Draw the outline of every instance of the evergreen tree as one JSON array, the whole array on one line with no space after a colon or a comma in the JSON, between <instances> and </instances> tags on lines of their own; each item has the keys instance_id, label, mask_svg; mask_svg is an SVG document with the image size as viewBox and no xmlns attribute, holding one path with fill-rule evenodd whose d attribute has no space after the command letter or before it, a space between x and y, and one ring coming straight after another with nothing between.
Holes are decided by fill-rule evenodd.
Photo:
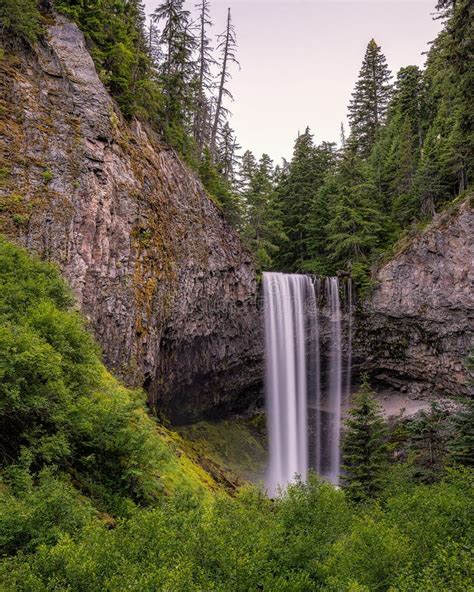
<instances>
[{"instance_id":1,"label":"evergreen tree","mask_svg":"<svg viewBox=\"0 0 474 592\"><path fill-rule=\"evenodd\" d=\"M125 117L139 116L153 121L157 119L161 107L162 95L153 75L153 70L144 26L145 18L141 0L117 0L113 2L102 0L86 0L79 2L75 0L54 0L54 7L57 11L65 14L76 21L83 32L99 75L117 101Z\"/></svg>"},{"instance_id":2,"label":"evergreen tree","mask_svg":"<svg viewBox=\"0 0 474 592\"><path fill-rule=\"evenodd\" d=\"M327 144L315 147L310 129L308 128L296 140L292 159L277 188L277 196L282 217L282 228L287 240L281 244L277 259L279 267L287 271L308 271L309 262L313 261L315 255L312 251L313 230L311 226L311 220L316 214L313 205L323 184L325 177L334 161L333 145Z\"/></svg>"},{"instance_id":3,"label":"evergreen tree","mask_svg":"<svg viewBox=\"0 0 474 592\"><path fill-rule=\"evenodd\" d=\"M164 0L155 10L152 18L157 24L163 21L163 26L161 34L161 44L163 48L163 61L160 67L160 78L165 98L164 118L165 129L168 133L168 139L174 144L182 142L181 131L189 125L190 115L193 109L194 90L192 86L196 73L196 63L194 59L194 54L197 44L193 31L189 11L184 9L184 0Z\"/></svg>"},{"instance_id":4,"label":"evergreen tree","mask_svg":"<svg viewBox=\"0 0 474 592\"><path fill-rule=\"evenodd\" d=\"M351 137L359 155L364 158L368 156L377 139L381 127L384 122L388 104L392 90L390 83L391 75L386 63L386 58L373 38L368 45L356 85L349 107L349 118L351 125Z\"/></svg>"},{"instance_id":5,"label":"evergreen tree","mask_svg":"<svg viewBox=\"0 0 474 592\"><path fill-rule=\"evenodd\" d=\"M211 153L215 153L218 138L219 130L225 123L228 112L223 103L226 97L233 99L231 92L227 89L227 83L231 77L230 68L232 64L238 64L236 56L236 51L237 45L235 29L231 17L231 10L229 7L228 12L226 30L218 36L218 44L217 48L221 56L218 91L216 99L211 137Z\"/></svg>"},{"instance_id":6,"label":"evergreen tree","mask_svg":"<svg viewBox=\"0 0 474 592\"><path fill-rule=\"evenodd\" d=\"M377 198L377 188L372 176L372 172L369 165L361 160L354 149L349 147L341 161L335 183L333 183L334 193L330 201L329 220L327 227L327 243L330 257L337 266L345 268L352 272L354 279L366 285L372 254L381 248L387 232L387 220L379 208Z\"/></svg>"},{"instance_id":7,"label":"evergreen tree","mask_svg":"<svg viewBox=\"0 0 474 592\"><path fill-rule=\"evenodd\" d=\"M236 228L240 228L241 224L242 210L239 197L230 184L217 169L211 154L209 147L205 146L198 170L201 179L204 185L211 195L214 200L221 208L227 220Z\"/></svg>"},{"instance_id":8,"label":"evergreen tree","mask_svg":"<svg viewBox=\"0 0 474 592\"><path fill-rule=\"evenodd\" d=\"M234 130L233 131L228 122L226 122L221 132L216 152L216 161L217 167L224 179L233 186L236 179L236 174L239 163L238 151L242 148L238 145Z\"/></svg>"},{"instance_id":9,"label":"evergreen tree","mask_svg":"<svg viewBox=\"0 0 474 592\"><path fill-rule=\"evenodd\" d=\"M418 67L410 66L399 71L393 97L388 110L387 124L381 131L380 138L374 147L370 159L374 181L377 187L380 208L392 213L395 222L408 223L418 214L414 189L415 180L421 156L425 132L426 102L422 73Z\"/></svg>"},{"instance_id":10,"label":"evergreen tree","mask_svg":"<svg viewBox=\"0 0 474 592\"><path fill-rule=\"evenodd\" d=\"M386 444L386 425L381 413L381 409L368 383L366 375L354 400L345 424L346 430L342 445L343 458L344 486L351 498L357 501L363 501L376 496L382 485L384 473L388 462L388 456Z\"/></svg>"},{"instance_id":11,"label":"evergreen tree","mask_svg":"<svg viewBox=\"0 0 474 592\"><path fill-rule=\"evenodd\" d=\"M470 467L474 467L474 397L472 392L460 400L463 407L453 418L453 438L449 446L451 459L456 463L465 465ZM471 354L468 363L468 368L472 373L474 370L474 354ZM471 388L473 385L473 381L471 381Z\"/></svg>"},{"instance_id":12,"label":"evergreen tree","mask_svg":"<svg viewBox=\"0 0 474 592\"><path fill-rule=\"evenodd\" d=\"M34 43L37 39L41 29L40 24L40 14L35 0L3 0L0 3L0 40L4 38L5 34L9 35L30 43Z\"/></svg>"},{"instance_id":13,"label":"evergreen tree","mask_svg":"<svg viewBox=\"0 0 474 592\"><path fill-rule=\"evenodd\" d=\"M255 255L260 268L266 270L272 269L273 263L273 257L278 250L276 243L284 238L280 218L275 199L275 186L274 181L275 177L272 160L265 153L257 164L252 152L248 151L243 155L241 177L243 181L241 193L245 209L245 222L242 234L245 242Z\"/></svg>"},{"instance_id":14,"label":"evergreen tree","mask_svg":"<svg viewBox=\"0 0 474 592\"><path fill-rule=\"evenodd\" d=\"M213 25L210 16L210 4L209 0L201 0L196 6L199 11L199 33L197 87L197 94L194 118L194 137L198 147L199 155L201 155L205 143L209 141L209 137L210 133L208 129L210 104L208 98L212 85L212 79L211 68L216 63L213 57L211 43L206 31Z\"/></svg>"},{"instance_id":15,"label":"evergreen tree","mask_svg":"<svg viewBox=\"0 0 474 592\"><path fill-rule=\"evenodd\" d=\"M408 427L410 440L409 449L409 458L413 471L413 479L420 482L427 483L433 483L439 480L442 475L443 467L443 460L446 453L446 413L437 405L433 403L429 411L421 411L418 416L411 420Z\"/></svg>"}]
</instances>

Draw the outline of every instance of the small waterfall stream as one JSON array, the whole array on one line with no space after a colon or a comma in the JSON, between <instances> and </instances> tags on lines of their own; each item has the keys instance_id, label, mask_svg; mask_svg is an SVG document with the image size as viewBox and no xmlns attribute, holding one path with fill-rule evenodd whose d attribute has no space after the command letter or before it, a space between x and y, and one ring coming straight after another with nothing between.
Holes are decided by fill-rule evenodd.
<instances>
[{"instance_id":1,"label":"small waterfall stream","mask_svg":"<svg viewBox=\"0 0 474 592\"><path fill-rule=\"evenodd\" d=\"M326 318L329 326L328 351L321 351L321 312L318 308L319 282L315 285L312 277L298 274L264 273L263 280L265 307L265 350L266 369L265 388L268 422L270 457L267 475L267 488L273 493L290 482L298 475L304 480L311 467L334 484L338 484L340 467L340 433L342 400L349 394L351 375L352 291L349 280L347 288L348 316L346 357L343 361L343 328L339 279L335 277L325 279ZM323 355L327 361L326 375L327 379L323 385L321 360Z\"/></svg>"}]
</instances>

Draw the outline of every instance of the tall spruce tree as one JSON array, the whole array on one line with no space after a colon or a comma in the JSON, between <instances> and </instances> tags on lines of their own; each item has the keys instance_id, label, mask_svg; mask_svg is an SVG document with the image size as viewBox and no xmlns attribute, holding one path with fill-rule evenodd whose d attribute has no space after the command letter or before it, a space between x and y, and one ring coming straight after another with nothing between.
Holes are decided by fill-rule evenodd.
<instances>
[{"instance_id":1,"label":"tall spruce tree","mask_svg":"<svg viewBox=\"0 0 474 592\"><path fill-rule=\"evenodd\" d=\"M386 443L386 425L382 415L381 409L369 385L366 375L354 399L345 424L346 431L344 436L342 448L343 458L343 484L351 498L357 501L363 501L376 497L383 483L384 472L388 463L388 455Z\"/></svg>"},{"instance_id":2,"label":"tall spruce tree","mask_svg":"<svg viewBox=\"0 0 474 592\"><path fill-rule=\"evenodd\" d=\"M210 14L210 0L200 0L196 7L199 11L199 26L198 49L197 72L196 91L197 95L195 103L194 124L193 134L197 144L199 156L201 155L205 144L209 142L210 137L209 122L209 115L210 105L208 97L212 89L212 66L216 63L213 56L210 38L208 36L207 31L212 25Z\"/></svg>"},{"instance_id":3,"label":"tall spruce tree","mask_svg":"<svg viewBox=\"0 0 474 592\"><path fill-rule=\"evenodd\" d=\"M248 151L243 155L241 172L242 188L241 193L245 211L245 222L242 234L245 242L256 257L260 269L267 270L273 268L273 258L278 250L277 242L284 239L278 206L275 197L275 175L273 163L269 156L264 154L257 164L252 152Z\"/></svg>"},{"instance_id":4,"label":"tall spruce tree","mask_svg":"<svg viewBox=\"0 0 474 592\"><path fill-rule=\"evenodd\" d=\"M382 213L378 203L378 193L369 164L363 161L354 148L349 147L342 158L333 188L334 192L329 202L329 221L327 227L327 247L330 254L330 258L337 267L346 269L352 273L354 278L363 285L367 285L369 269L373 254L381 248L387 231L387 219Z\"/></svg>"},{"instance_id":5,"label":"tall spruce tree","mask_svg":"<svg viewBox=\"0 0 474 592\"><path fill-rule=\"evenodd\" d=\"M230 126L228 122L226 122L221 131L218 144L216 150L216 165L219 171L226 181L235 186L237 171L239 164L239 157L238 153L241 147L237 142L236 136L234 131Z\"/></svg>"},{"instance_id":6,"label":"tall spruce tree","mask_svg":"<svg viewBox=\"0 0 474 592\"><path fill-rule=\"evenodd\" d=\"M453 437L449 445L450 457L457 464L462 464L470 467L474 467L474 397L472 392L461 398L462 409L453 416ZM468 362L468 369L474 374L474 353L471 353ZM471 380L470 387L474 387L474 380Z\"/></svg>"},{"instance_id":7,"label":"tall spruce tree","mask_svg":"<svg viewBox=\"0 0 474 592\"><path fill-rule=\"evenodd\" d=\"M384 122L388 104L392 93L391 81L391 74L387 66L386 58L373 38L368 44L361 69L349 107L349 118L351 126L351 137L359 155L365 158L369 156L370 152L376 141L381 127Z\"/></svg>"},{"instance_id":8,"label":"tall spruce tree","mask_svg":"<svg viewBox=\"0 0 474 592\"><path fill-rule=\"evenodd\" d=\"M313 230L310 219L315 215L313 205L323 184L325 177L333 162L332 144L325 144L315 147L310 129L306 128L305 132L298 137L296 141L292 159L283 175L277 189L277 196L282 217L282 225L286 241L280 245L280 250L277 257L277 262L281 269L295 272L308 271L314 258L312 250Z\"/></svg>"},{"instance_id":9,"label":"tall spruce tree","mask_svg":"<svg viewBox=\"0 0 474 592\"><path fill-rule=\"evenodd\" d=\"M409 447L408 445L409 459L412 470L412 480L425 483L433 483L437 481L441 478L444 467L444 460L447 444L446 440L447 436L446 426L447 413L435 403L433 403L428 411L423 410L408 423Z\"/></svg>"},{"instance_id":10,"label":"tall spruce tree","mask_svg":"<svg viewBox=\"0 0 474 592\"><path fill-rule=\"evenodd\" d=\"M214 155L218 140L219 131L226 122L228 111L224 104L224 98L234 99L228 88L227 83L231 77L230 69L233 63L239 65L237 60L236 53L237 43L235 29L232 22L231 11L229 7L228 12L226 30L218 36L218 43L217 48L221 57L220 63L219 80L217 91L217 96L215 102L214 117L211 134L211 151Z\"/></svg>"},{"instance_id":11,"label":"tall spruce tree","mask_svg":"<svg viewBox=\"0 0 474 592\"><path fill-rule=\"evenodd\" d=\"M427 110L425 89L421 70L414 65L399 70L392 100L389 106L386 126L381 131L380 136L372 151L369 161L372 169L374 181L377 187L380 208L387 212L391 212L395 221L399 223L408 223L418 214L414 189L416 176L421 157L425 131L425 122Z\"/></svg>"},{"instance_id":12,"label":"tall spruce tree","mask_svg":"<svg viewBox=\"0 0 474 592\"><path fill-rule=\"evenodd\" d=\"M184 8L184 0L164 0L156 9L152 16L153 21L158 25L162 20L161 43L163 50L163 61L159 69L161 83L165 99L164 116L165 129L168 133L168 138L172 143L181 147L184 140L183 132L189 129L195 93L192 83L196 76L196 62L194 58L194 53L197 46L197 42L193 29L189 11Z\"/></svg>"}]
</instances>

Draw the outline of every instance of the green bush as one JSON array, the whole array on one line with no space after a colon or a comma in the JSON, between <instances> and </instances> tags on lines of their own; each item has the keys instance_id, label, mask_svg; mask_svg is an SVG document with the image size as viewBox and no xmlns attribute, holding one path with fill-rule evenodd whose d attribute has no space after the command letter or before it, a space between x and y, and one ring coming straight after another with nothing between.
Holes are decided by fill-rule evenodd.
<instances>
[{"instance_id":1,"label":"green bush","mask_svg":"<svg viewBox=\"0 0 474 592\"><path fill-rule=\"evenodd\" d=\"M0 21L2 30L13 36L33 44L38 38L41 31L40 20L40 14L38 10L36 0L3 0L0 3Z\"/></svg>"},{"instance_id":2,"label":"green bush","mask_svg":"<svg viewBox=\"0 0 474 592\"><path fill-rule=\"evenodd\" d=\"M109 375L101 363L97 347L85 328L81 316L72 310L71 295L54 267L30 258L22 251L0 239L0 468L16 463L25 449L31 457L31 469L36 472L47 466L55 466L73 477L78 487L94 499L100 508L119 515L128 513L135 504L154 504L163 494L178 485L199 491L201 487L199 471L186 472L183 461L177 457L168 443L158 435L155 423L146 414L143 394L125 388Z\"/></svg>"}]
</instances>

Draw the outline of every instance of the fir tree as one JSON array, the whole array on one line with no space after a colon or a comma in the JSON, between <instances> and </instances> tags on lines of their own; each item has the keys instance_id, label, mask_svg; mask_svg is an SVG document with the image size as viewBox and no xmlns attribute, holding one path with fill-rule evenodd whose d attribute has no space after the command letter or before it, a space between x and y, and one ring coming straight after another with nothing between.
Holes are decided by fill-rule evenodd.
<instances>
[{"instance_id":1,"label":"fir tree","mask_svg":"<svg viewBox=\"0 0 474 592\"><path fill-rule=\"evenodd\" d=\"M37 40L41 29L40 24L40 14L35 0L3 0L0 4L0 40L7 34L28 42L33 43Z\"/></svg>"},{"instance_id":2,"label":"fir tree","mask_svg":"<svg viewBox=\"0 0 474 592\"><path fill-rule=\"evenodd\" d=\"M213 57L211 43L206 31L213 25L210 16L210 4L209 0L202 0L195 6L199 11L198 71L197 76L197 94L194 119L194 137L198 147L199 155L201 155L205 143L209 141L209 132L208 128L210 104L207 95L211 92L212 80L211 68L216 63Z\"/></svg>"},{"instance_id":3,"label":"fir tree","mask_svg":"<svg viewBox=\"0 0 474 592\"><path fill-rule=\"evenodd\" d=\"M220 53L221 57L218 91L217 93L211 137L211 152L215 153L220 125L221 127L224 123L228 112L223 103L226 97L233 99L232 95L227 86L227 82L231 77L230 68L232 64L238 64L236 56L236 51L237 45L235 29L231 17L231 10L229 7L228 12L226 30L218 36L218 44L217 48Z\"/></svg>"},{"instance_id":4,"label":"fir tree","mask_svg":"<svg viewBox=\"0 0 474 592\"><path fill-rule=\"evenodd\" d=\"M188 125L193 106L193 88L191 83L195 79L196 69L196 63L193 57L197 42L193 33L190 15L189 11L184 9L184 0L166 0L156 8L152 18L156 24L163 21L163 26L161 34L161 43L163 47L163 61L160 67L160 78L166 102L164 111L165 125L169 134L169 139L173 143L179 142L179 132Z\"/></svg>"},{"instance_id":5,"label":"fir tree","mask_svg":"<svg viewBox=\"0 0 474 592\"><path fill-rule=\"evenodd\" d=\"M241 147L238 145L234 130L230 126L228 122L226 122L221 131L218 145L216 151L216 165L221 174L233 187L236 179L236 174L239 163L239 158L238 153Z\"/></svg>"},{"instance_id":6,"label":"fir tree","mask_svg":"<svg viewBox=\"0 0 474 592\"><path fill-rule=\"evenodd\" d=\"M346 430L342 445L343 456L344 486L352 499L360 501L375 497L380 489L383 482L384 471L388 462L388 456L386 444L386 425L381 413L381 409L368 383L366 375L354 400L345 424Z\"/></svg>"},{"instance_id":7,"label":"fir tree","mask_svg":"<svg viewBox=\"0 0 474 592\"><path fill-rule=\"evenodd\" d=\"M421 411L418 416L410 421L408 428L410 438L409 451L409 458L413 471L413 479L420 482L431 483L438 481L442 475L443 467L443 458L446 452L446 413L437 405L433 403L429 411Z\"/></svg>"},{"instance_id":8,"label":"fir tree","mask_svg":"<svg viewBox=\"0 0 474 592\"><path fill-rule=\"evenodd\" d=\"M241 193L245 208L245 223L242 234L245 242L255 255L260 268L266 270L271 269L273 265L273 257L278 250L276 243L284 238L279 214L275 197L274 171L273 164L269 156L264 153L258 163L251 152L247 150L242 160L243 165L241 175L243 181Z\"/></svg>"},{"instance_id":9,"label":"fir tree","mask_svg":"<svg viewBox=\"0 0 474 592\"><path fill-rule=\"evenodd\" d=\"M461 398L461 403L463 407L453 418L453 438L449 446L451 459L456 463L465 465L470 467L474 467L474 397L471 391L471 393ZM474 370L474 354L470 355L468 363L468 368L472 373ZM472 388L474 381L471 381L470 387Z\"/></svg>"},{"instance_id":10,"label":"fir tree","mask_svg":"<svg viewBox=\"0 0 474 592\"><path fill-rule=\"evenodd\" d=\"M396 222L409 223L417 214L414 191L415 180L421 156L425 132L426 102L422 73L418 67L410 66L399 71L393 97L388 110L387 124L382 131L370 157L370 163L377 188L380 208L392 213Z\"/></svg>"},{"instance_id":11,"label":"fir tree","mask_svg":"<svg viewBox=\"0 0 474 592\"><path fill-rule=\"evenodd\" d=\"M386 232L387 222L378 205L377 196L377 188L372 176L372 172L369 165L361 160L354 149L349 147L342 159L334 187L335 193L330 200L329 219L327 227L327 241L330 257L337 266L345 268L353 272L359 281L365 283L372 254L376 252L382 245Z\"/></svg>"},{"instance_id":12,"label":"fir tree","mask_svg":"<svg viewBox=\"0 0 474 592\"><path fill-rule=\"evenodd\" d=\"M211 154L209 147L205 147L203 153L199 166L199 173L201 180L213 199L222 210L227 220L237 229L241 227L241 222L242 210L239 197L233 189L231 185L217 169Z\"/></svg>"},{"instance_id":13,"label":"fir tree","mask_svg":"<svg viewBox=\"0 0 474 592\"><path fill-rule=\"evenodd\" d=\"M368 156L377 139L381 127L384 122L388 104L392 90L390 83L391 74L387 66L385 57L373 38L368 45L356 85L349 107L349 118L351 125L351 136L358 153L364 158Z\"/></svg>"},{"instance_id":14,"label":"fir tree","mask_svg":"<svg viewBox=\"0 0 474 592\"><path fill-rule=\"evenodd\" d=\"M309 128L308 128L296 140L292 159L277 189L277 196L280 203L279 208L281 212L283 232L287 239L281 246L277 260L279 267L288 271L307 271L309 263L314 259L312 240L313 230L311 226L311 218L316 215L313 205L323 184L326 175L333 162L332 144L324 144L316 148Z\"/></svg>"}]
</instances>

